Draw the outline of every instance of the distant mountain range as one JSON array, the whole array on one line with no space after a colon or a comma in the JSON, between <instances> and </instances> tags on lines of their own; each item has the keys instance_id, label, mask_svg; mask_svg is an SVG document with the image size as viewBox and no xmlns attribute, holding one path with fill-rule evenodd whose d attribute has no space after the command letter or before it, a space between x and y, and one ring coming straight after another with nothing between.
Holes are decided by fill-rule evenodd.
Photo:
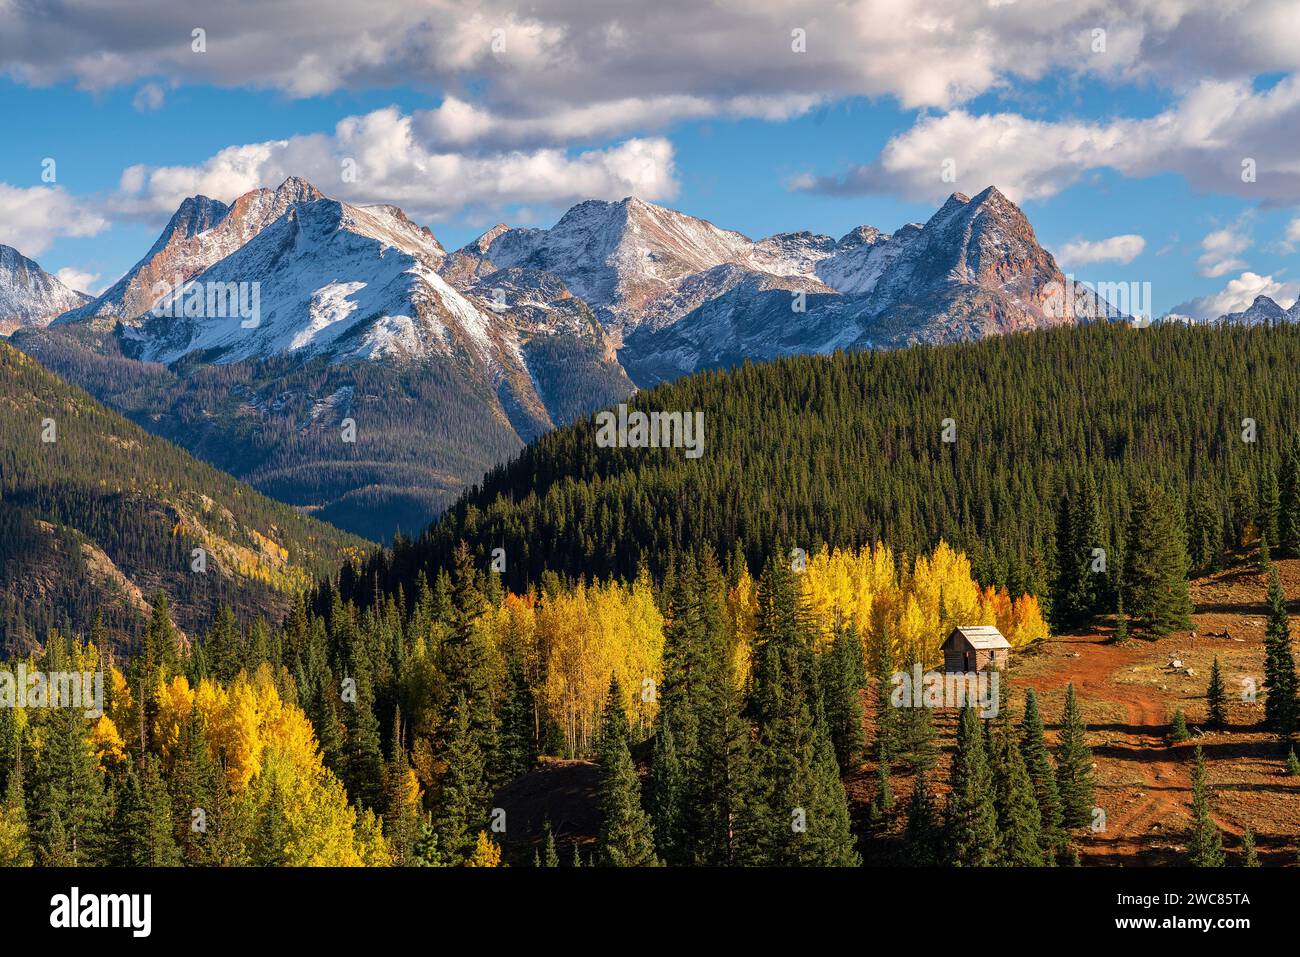
<instances>
[{"instance_id":1,"label":"distant mountain range","mask_svg":"<svg viewBox=\"0 0 1300 957\"><path fill-rule=\"evenodd\" d=\"M839 238L802 232L757 239L636 198L579 203L549 229L495 227L453 253L394 206L359 206L327 198L306 181L291 177L275 190L256 189L228 205L199 195L184 201L146 256L97 299L74 302L46 328L32 318L14 336L14 344L118 410L264 491L374 540L421 527L462 490L535 437L650 385L703 369L798 354L980 339L988 335L1074 323L1050 305L1069 284L1019 208L992 186L971 199L956 193L924 224L908 224L889 234L864 225ZM351 421L355 442L343 439Z\"/></svg>"},{"instance_id":2,"label":"distant mountain range","mask_svg":"<svg viewBox=\"0 0 1300 957\"><path fill-rule=\"evenodd\" d=\"M70 289L56 277L42 270L40 266L11 247L0 244L0 335L6 335L21 326L46 324L56 317L90 300L89 296Z\"/></svg>"}]
</instances>

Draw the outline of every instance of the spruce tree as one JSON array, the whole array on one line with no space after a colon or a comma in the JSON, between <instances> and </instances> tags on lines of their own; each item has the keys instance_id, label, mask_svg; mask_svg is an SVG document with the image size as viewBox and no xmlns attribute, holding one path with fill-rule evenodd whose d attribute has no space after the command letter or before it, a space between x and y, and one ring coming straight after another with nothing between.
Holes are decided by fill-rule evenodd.
<instances>
[{"instance_id":1,"label":"spruce tree","mask_svg":"<svg viewBox=\"0 0 1300 957\"><path fill-rule=\"evenodd\" d=\"M1153 636L1162 636L1175 630L1191 626L1191 605L1186 578L1188 567L1185 541L1176 510L1168 494L1161 488L1148 482L1140 482L1135 486L1130 499L1130 516L1124 549L1123 592L1125 609L1132 620L1140 624Z\"/></svg>"},{"instance_id":2,"label":"spruce tree","mask_svg":"<svg viewBox=\"0 0 1300 957\"><path fill-rule=\"evenodd\" d=\"M821 656L822 670L821 682L826 716L837 760L842 769L852 768L860 758L863 744L863 712L860 699L862 668L862 646L855 632L845 627L836 630L829 653Z\"/></svg>"},{"instance_id":3,"label":"spruce tree","mask_svg":"<svg viewBox=\"0 0 1300 957\"><path fill-rule=\"evenodd\" d=\"M1187 863L1196 867L1223 867L1225 857L1222 846L1222 836L1218 826L1213 820L1206 769L1201 748L1198 744L1195 749L1192 782L1192 811L1193 823L1187 851Z\"/></svg>"},{"instance_id":4,"label":"spruce tree","mask_svg":"<svg viewBox=\"0 0 1300 957\"><path fill-rule=\"evenodd\" d=\"M939 863L939 851L938 842L941 835L941 830L927 778L926 771L922 769L917 771L914 777L912 793L908 803L907 820L904 843L908 863L914 866L931 866Z\"/></svg>"},{"instance_id":5,"label":"spruce tree","mask_svg":"<svg viewBox=\"0 0 1300 957\"><path fill-rule=\"evenodd\" d=\"M1300 557L1300 432L1293 435L1284 455L1280 485L1279 546L1283 555L1287 557Z\"/></svg>"},{"instance_id":6,"label":"spruce tree","mask_svg":"<svg viewBox=\"0 0 1300 957\"><path fill-rule=\"evenodd\" d=\"M1091 752L1086 743L1086 732L1073 684L1067 686L1056 758L1057 786L1062 808L1062 823L1065 828L1072 829L1090 823L1094 804L1094 788Z\"/></svg>"},{"instance_id":7,"label":"spruce tree","mask_svg":"<svg viewBox=\"0 0 1300 957\"><path fill-rule=\"evenodd\" d=\"M1185 715L1182 709L1176 709L1171 724L1169 735L1171 742L1176 743L1180 743L1189 740L1190 734L1186 722Z\"/></svg>"},{"instance_id":8,"label":"spruce tree","mask_svg":"<svg viewBox=\"0 0 1300 957\"><path fill-rule=\"evenodd\" d=\"M550 824L549 817L543 821L543 850L541 858L541 866L549 868L555 868L560 866L558 853L553 831Z\"/></svg>"},{"instance_id":9,"label":"spruce tree","mask_svg":"<svg viewBox=\"0 0 1300 957\"><path fill-rule=\"evenodd\" d=\"M43 746L33 768L28 806L31 834L38 864L47 866L86 865L101 863L106 850L105 829L109 822L109 809L102 776L89 746L87 721L77 708L52 708L45 712L42 733Z\"/></svg>"},{"instance_id":10,"label":"spruce tree","mask_svg":"<svg viewBox=\"0 0 1300 957\"><path fill-rule=\"evenodd\" d=\"M602 770L601 801L602 822L598 846L599 861L605 866L623 867L656 866L659 862L655 852L652 823L642 806L640 781L627 744L628 734L627 721L618 684L615 680L611 687L602 722L599 756Z\"/></svg>"},{"instance_id":11,"label":"spruce tree","mask_svg":"<svg viewBox=\"0 0 1300 957\"><path fill-rule=\"evenodd\" d=\"M535 735L534 696L527 682L522 663L513 655L507 664L506 683L506 696L502 709L498 747L497 780L503 784L513 780L532 770L537 761L538 749Z\"/></svg>"},{"instance_id":12,"label":"spruce tree","mask_svg":"<svg viewBox=\"0 0 1300 957\"><path fill-rule=\"evenodd\" d=\"M1269 604L1265 640L1265 721L1269 728L1286 739L1294 734L1297 724L1297 682L1295 665L1291 645L1290 624L1278 569L1274 564L1271 568L1268 598Z\"/></svg>"},{"instance_id":13,"label":"spruce tree","mask_svg":"<svg viewBox=\"0 0 1300 957\"><path fill-rule=\"evenodd\" d=\"M1050 857L1060 852L1064 843L1062 806L1054 766L1046 743L1044 726L1033 688L1026 690L1025 711L1020 728L1020 746L1026 769L1032 785L1036 804L1039 808L1043 847Z\"/></svg>"},{"instance_id":14,"label":"spruce tree","mask_svg":"<svg viewBox=\"0 0 1300 957\"><path fill-rule=\"evenodd\" d=\"M1241 866L1249 868L1260 867L1253 832L1248 824L1244 830L1242 840L1242 859Z\"/></svg>"},{"instance_id":15,"label":"spruce tree","mask_svg":"<svg viewBox=\"0 0 1300 957\"><path fill-rule=\"evenodd\" d=\"M1222 679L1219 662L1217 655L1213 662L1207 693L1208 725L1213 728L1220 729L1224 728L1227 722L1226 705L1226 694Z\"/></svg>"},{"instance_id":16,"label":"spruce tree","mask_svg":"<svg viewBox=\"0 0 1300 957\"><path fill-rule=\"evenodd\" d=\"M1046 863L1044 852L1041 815L1021 750L1014 741L1004 734L997 743L998 760L995 767L996 801L1000 839L1000 863L1009 866L1041 866Z\"/></svg>"},{"instance_id":17,"label":"spruce tree","mask_svg":"<svg viewBox=\"0 0 1300 957\"><path fill-rule=\"evenodd\" d=\"M992 866L999 860L1000 850L994 785L981 722L974 707L968 704L961 709L945 819L945 840L948 863L954 866Z\"/></svg>"},{"instance_id":18,"label":"spruce tree","mask_svg":"<svg viewBox=\"0 0 1300 957\"><path fill-rule=\"evenodd\" d=\"M444 861L453 865L462 863L474 851L477 833L486 823L488 791L485 761L470 723L470 708L461 697L457 702L453 732L446 751L447 769L441 784L441 803L435 818L438 852Z\"/></svg>"}]
</instances>

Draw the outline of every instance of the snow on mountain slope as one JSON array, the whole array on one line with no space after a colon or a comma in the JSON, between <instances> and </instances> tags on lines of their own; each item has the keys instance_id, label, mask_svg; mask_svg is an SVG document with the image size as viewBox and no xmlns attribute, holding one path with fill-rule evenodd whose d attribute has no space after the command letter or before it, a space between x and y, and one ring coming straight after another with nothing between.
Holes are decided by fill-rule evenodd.
<instances>
[{"instance_id":1,"label":"snow on mountain slope","mask_svg":"<svg viewBox=\"0 0 1300 957\"><path fill-rule=\"evenodd\" d=\"M196 351L219 363L300 352L310 356L327 352L339 359L415 358L462 349L481 362L492 352L486 317L435 272L445 252L432 236L392 207L361 207L326 199L292 204L283 215L235 251L193 278L192 283L158 305L138 330L128 335L140 358L169 364ZM238 296L239 309L221 295L228 289Z\"/></svg>"},{"instance_id":2,"label":"snow on mountain slope","mask_svg":"<svg viewBox=\"0 0 1300 957\"><path fill-rule=\"evenodd\" d=\"M973 199L955 193L924 226L907 225L889 237L870 227L860 227L833 244L804 241L798 248L827 255L803 257L817 278L782 276L763 279L741 269L740 278L717 270L682 281L682 289L707 277L713 293L700 296L694 308L669 322L644 323L625 337L620 358L640 385L712 366L767 359L796 352L824 352L839 348L892 348L922 342L966 341L990 335L1074 322L1075 317L1053 309L1053 293L1062 302L1069 283L1049 253L1040 247L1024 214L992 186ZM1106 306L1094 295L1076 284L1075 293L1090 304L1087 315L1106 316Z\"/></svg>"},{"instance_id":3,"label":"snow on mountain slope","mask_svg":"<svg viewBox=\"0 0 1300 957\"><path fill-rule=\"evenodd\" d=\"M148 253L111 287L94 300L59 317L58 323L95 322L110 325L119 319L134 325L148 312L160 297L236 251L294 206L322 198L318 189L299 177L290 177L276 189L257 189L240 196L231 206L201 195L184 200Z\"/></svg>"},{"instance_id":4,"label":"snow on mountain slope","mask_svg":"<svg viewBox=\"0 0 1300 957\"><path fill-rule=\"evenodd\" d=\"M1260 325L1272 325L1288 322L1300 322L1300 298L1288 310L1283 308L1269 296L1259 295L1246 310L1227 314L1219 317L1218 322L1231 325L1255 326Z\"/></svg>"},{"instance_id":5,"label":"snow on mountain slope","mask_svg":"<svg viewBox=\"0 0 1300 957\"><path fill-rule=\"evenodd\" d=\"M67 287L55 276L44 271L40 266L11 247L0 244L0 335L5 335L20 326L44 325L61 313L87 302L90 297Z\"/></svg>"}]
</instances>

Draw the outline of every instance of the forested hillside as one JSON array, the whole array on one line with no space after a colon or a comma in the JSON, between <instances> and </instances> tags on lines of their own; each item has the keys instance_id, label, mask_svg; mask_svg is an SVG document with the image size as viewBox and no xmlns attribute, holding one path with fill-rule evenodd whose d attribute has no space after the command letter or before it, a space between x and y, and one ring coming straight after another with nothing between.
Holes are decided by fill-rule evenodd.
<instances>
[{"instance_id":1,"label":"forested hillside","mask_svg":"<svg viewBox=\"0 0 1300 957\"><path fill-rule=\"evenodd\" d=\"M102 614L106 634L115 642L135 640L159 588L169 594L177 623L187 631L211 620L219 605L230 604L245 618L282 615L293 593L367 547L367 543L266 497L114 414L9 346L0 343L0 597L0 645L9 653L34 647L52 627L85 631L96 611ZM203 549L203 572L196 569L195 549Z\"/></svg>"},{"instance_id":2,"label":"forested hillside","mask_svg":"<svg viewBox=\"0 0 1300 957\"><path fill-rule=\"evenodd\" d=\"M544 436L466 496L422 536L373 561L358 578L411 588L417 571L442 567L463 538L485 562L493 548L504 548L507 583L520 588L548 569L571 575L633 575L642 561L660 576L677 552L707 542L726 555L739 546L753 569L780 547L857 546L882 541L913 555L944 539L970 554L978 580L1047 596L1064 497L1087 502L1097 526L1087 546L1107 549L1109 575L1119 571L1133 491L1149 481L1172 500L1194 569L1206 569L1264 532L1275 547L1300 550L1300 524L1288 524L1300 506L1300 466L1287 450L1300 412L1300 328L1137 328L1101 324L989 339L968 345L792 358L726 372L706 372L638 395L630 404L640 410L704 411L705 435L703 456L691 460L680 449L598 448L594 418Z\"/></svg>"}]
</instances>

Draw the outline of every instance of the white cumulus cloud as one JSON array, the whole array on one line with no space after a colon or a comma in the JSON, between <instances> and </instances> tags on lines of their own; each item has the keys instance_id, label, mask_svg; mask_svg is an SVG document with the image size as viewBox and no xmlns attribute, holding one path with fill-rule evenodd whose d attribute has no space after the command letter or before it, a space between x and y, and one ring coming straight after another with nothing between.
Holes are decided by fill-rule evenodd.
<instances>
[{"instance_id":1,"label":"white cumulus cloud","mask_svg":"<svg viewBox=\"0 0 1300 957\"><path fill-rule=\"evenodd\" d=\"M1063 263L1079 266L1102 262L1117 262L1123 264L1129 263L1144 251L1147 242L1142 236L1134 234L1123 234L1096 241L1078 240L1067 243L1061 248L1058 257Z\"/></svg>"}]
</instances>

